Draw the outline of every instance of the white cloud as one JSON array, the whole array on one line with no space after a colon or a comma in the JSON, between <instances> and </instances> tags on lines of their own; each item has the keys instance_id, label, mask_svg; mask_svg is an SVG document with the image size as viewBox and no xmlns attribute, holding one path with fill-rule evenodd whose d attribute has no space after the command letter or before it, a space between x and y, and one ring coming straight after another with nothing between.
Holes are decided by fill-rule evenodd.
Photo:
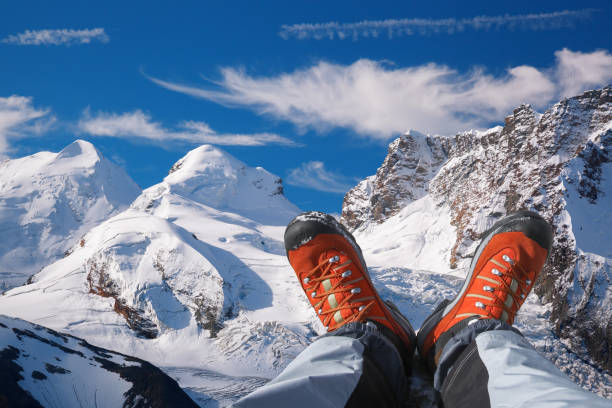
<instances>
[{"instance_id":1,"label":"white cloud","mask_svg":"<svg viewBox=\"0 0 612 408\"><path fill-rule=\"evenodd\" d=\"M351 183L347 178L336 173L328 171L325 167L324 163L319 161L310 161L303 164L299 167L291 170L286 180L288 184L312 189L320 191L344 194L354 186L355 180Z\"/></svg>"},{"instance_id":2,"label":"white cloud","mask_svg":"<svg viewBox=\"0 0 612 408\"><path fill-rule=\"evenodd\" d=\"M509 68L503 76L493 76L481 68L474 68L469 74L461 74L445 65L429 64L412 67L398 68L363 58L349 65L320 62L308 68L272 77L253 77L241 70L226 68L221 70L222 79L217 83L221 89L200 88L149 78L157 84L171 90L214 101L227 106L244 106L291 122L302 128L313 128L322 132L331 127L349 128L365 137L385 139L409 129L416 129L427 133L450 134L472 128L483 128L500 121L521 103L530 103L537 109L543 109L570 90L574 95L590 87L606 86L612 72L612 57L606 50L589 53L576 53L565 49L557 52L556 66L545 70L526 65Z\"/></svg>"},{"instance_id":3,"label":"white cloud","mask_svg":"<svg viewBox=\"0 0 612 408\"><path fill-rule=\"evenodd\" d=\"M294 38L299 39L344 39L349 38L356 40L361 37L366 38L379 38L385 35L390 38L415 35L452 34L470 29L478 31L486 31L494 29L547 30L572 27L576 21L588 19L596 10L590 9L582 10L566 10L547 13L516 15L488 16L482 16L460 19L453 18L439 19L431 19L415 18L378 20L347 23L330 22L313 24L307 23L288 25L283 25L279 34L284 39Z\"/></svg>"},{"instance_id":4,"label":"white cloud","mask_svg":"<svg viewBox=\"0 0 612 408\"><path fill-rule=\"evenodd\" d=\"M606 51L601 50L591 53L574 52L567 49L555 52L557 60L557 68L556 75L561 87L561 96L571 97L590 87L596 87L605 84L609 84L612 79L612 55Z\"/></svg>"},{"instance_id":5,"label":"white cloud","mask_svg":"<svg viewBox=\"0 0 612 408\"><path fill-rule=\"evenodd\" d=\"M260 146L270 144L277 144L293 146L298 146L293 141L272 133L238 134L232 134L218 133L213 130L204 122L190 121L182 122L177 129L165 129L160 122L154 122L149 115L139 110L121 114L100 112L93 117L87 109L79 123L79 130L94 136L101 136L123 138L141 138L161 143L173 141L179 141L197 144L233 145L252 146Z\"/></svg>"},{"instance_id":6,"label":"white cloud","mask_svg":"<svg viewBox=\"0 0 612 408\"><path fill-rule=\"evenodd\" d=\"M51 125L55 121L54 117L49 115L49 109L38 109L33 107L32 98L14 95L7 97L0 97L0 156L4 156L10 149L10 140L13 140L44 133Z\"/></svg>"},{"instance_id":7,"label":"white cloud","mask_svg":"<svg viewBox=\"0 0 612 408\"><path fill-rule=\"evenodd\" d=\"M83 29L79 30L69 29L57 29L27 30L22 33L10 35L0 41L4 43L20 45L61 45L88 44L94 41L105 42L109 42L109 37L105 32L104 28L95 28L93 29Z\"/></svg>"}]
</instances>

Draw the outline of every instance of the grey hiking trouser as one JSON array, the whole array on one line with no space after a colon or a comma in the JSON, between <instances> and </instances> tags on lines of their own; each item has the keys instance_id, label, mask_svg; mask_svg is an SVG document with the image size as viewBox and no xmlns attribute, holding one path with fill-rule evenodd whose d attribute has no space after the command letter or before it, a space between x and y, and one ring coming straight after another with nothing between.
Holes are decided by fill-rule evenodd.
<instances>
[{"instance_id":1,"label":"grey hiking trouser","mask_svg":"<svg viewBox=\"0 0 612 408\"><path fill-rule=\"evenodd\" d=\"M517 330L497 320L480 320L460 331L444 348L434 378L434 386L446 408L463 407L612 407L612 402L582 389L570 380L549 361L539 354ZM375 323L363 323L350 323L333 332L320 337L305 350L276 378L237 402L234 407L257 408L287 407L294 408L353 407L402 407L409 391L405 368L399 353L393 344Z\"/></svg>"}]
</instances>

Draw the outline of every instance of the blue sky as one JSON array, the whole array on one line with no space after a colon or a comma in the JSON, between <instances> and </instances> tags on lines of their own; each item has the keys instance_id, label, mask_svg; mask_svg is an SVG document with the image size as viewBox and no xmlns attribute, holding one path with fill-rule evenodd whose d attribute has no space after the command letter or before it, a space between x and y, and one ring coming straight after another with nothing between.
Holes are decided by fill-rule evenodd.
<instances>
[{"instance_id":1,"label":"blue sky","mask_svg":"<svg viewBox=\"0 0 612 408\"><path fill-rule=\"evenodd\" d=\"M213 142L249 165L260 165L283 178L287 197L304 210L340 211L344 191L375 171L385 157L387 144L407 129L449 135L459 131L496 125L517 106L526 101L542 111L560 98L612 83L612 34L609 1L459 2L322 1L216 2L190 1L178 2L12 2L0 6L0 156L17 157L43 150L58 151L77 137L93 142L106 156L123 166L143 189L160 181L174 162L202 142Z\"/></svg>"}]
</instances>

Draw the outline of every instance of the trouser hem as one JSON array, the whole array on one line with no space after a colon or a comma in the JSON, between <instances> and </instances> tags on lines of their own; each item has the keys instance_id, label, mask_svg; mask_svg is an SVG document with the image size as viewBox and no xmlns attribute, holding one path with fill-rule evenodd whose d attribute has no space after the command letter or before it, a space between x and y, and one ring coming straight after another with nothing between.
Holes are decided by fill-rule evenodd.
<instances>
[{"instance_id":1,"label":"trouser hem","mask_svg":"<svg viewBox=\"0 0 612 408\"><path fill-rule=\"evenodd\" d=\"M364 347L363 357L364 361L364 369L358 384L353 393L347 406L368 406L367 399L371 397L372 403L376 403L380 406L396 406L406 398L408 390L408 380L406 372L405 360L403 354L393 340L398 340L393 338L394 334L385 327L370 321L364 323L358 322L351 322L332 332L320 337L339 336L353 338L359 341ZM381 405L381 399L387 401Z\"/></svg>"},{"instance_id":2,"label":"trouser hem","mask_svg":"<svg viewBox=\"0 0 612 408\"><path fill-rule=\"evenodd\" d=\"M522 334L519 330L504 322L494 319L479 319L472 322L449 339L445 345L438 362L434 376L434 389L439 392L441 391L447 378L449 373L453 368L462 364L461 357L465 357L464 351L473 343L478 335L486 331L499 330L508 330L513 331L522 336Z\"/></svg>"}]
</instances>

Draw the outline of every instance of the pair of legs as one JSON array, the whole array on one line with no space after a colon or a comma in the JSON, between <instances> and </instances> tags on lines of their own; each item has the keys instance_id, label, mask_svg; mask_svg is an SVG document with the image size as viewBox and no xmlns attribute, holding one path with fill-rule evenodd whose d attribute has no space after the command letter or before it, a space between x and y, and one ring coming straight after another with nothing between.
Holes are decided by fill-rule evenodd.
<instances>
[{"instance_id":1,"label":"pair of legs","mask_svg":"<svg viewBox=\"0 0 612 408\"><path fill-rule=\"evenodd\" d=\"M285 244L289 260L309 300L328 332L310 345L275 379L237 402L235 407L402 407L407 397L412 357L415 347L434 375L434 387L445 407L533 406L538 407L611 407L612 403L579 388L533 348L512 325L516 313L531 289L548 256L552 239L551 227L535 213L523 211L504 218L486 232L471 264L465 283L454 299L445 301L426 319L417 336L408 321L393 304L381 299L372 284L360 249L351 234L331 216L317 212L301 214L289 224L285 233Z\"/></svg>"}]
</instances>

